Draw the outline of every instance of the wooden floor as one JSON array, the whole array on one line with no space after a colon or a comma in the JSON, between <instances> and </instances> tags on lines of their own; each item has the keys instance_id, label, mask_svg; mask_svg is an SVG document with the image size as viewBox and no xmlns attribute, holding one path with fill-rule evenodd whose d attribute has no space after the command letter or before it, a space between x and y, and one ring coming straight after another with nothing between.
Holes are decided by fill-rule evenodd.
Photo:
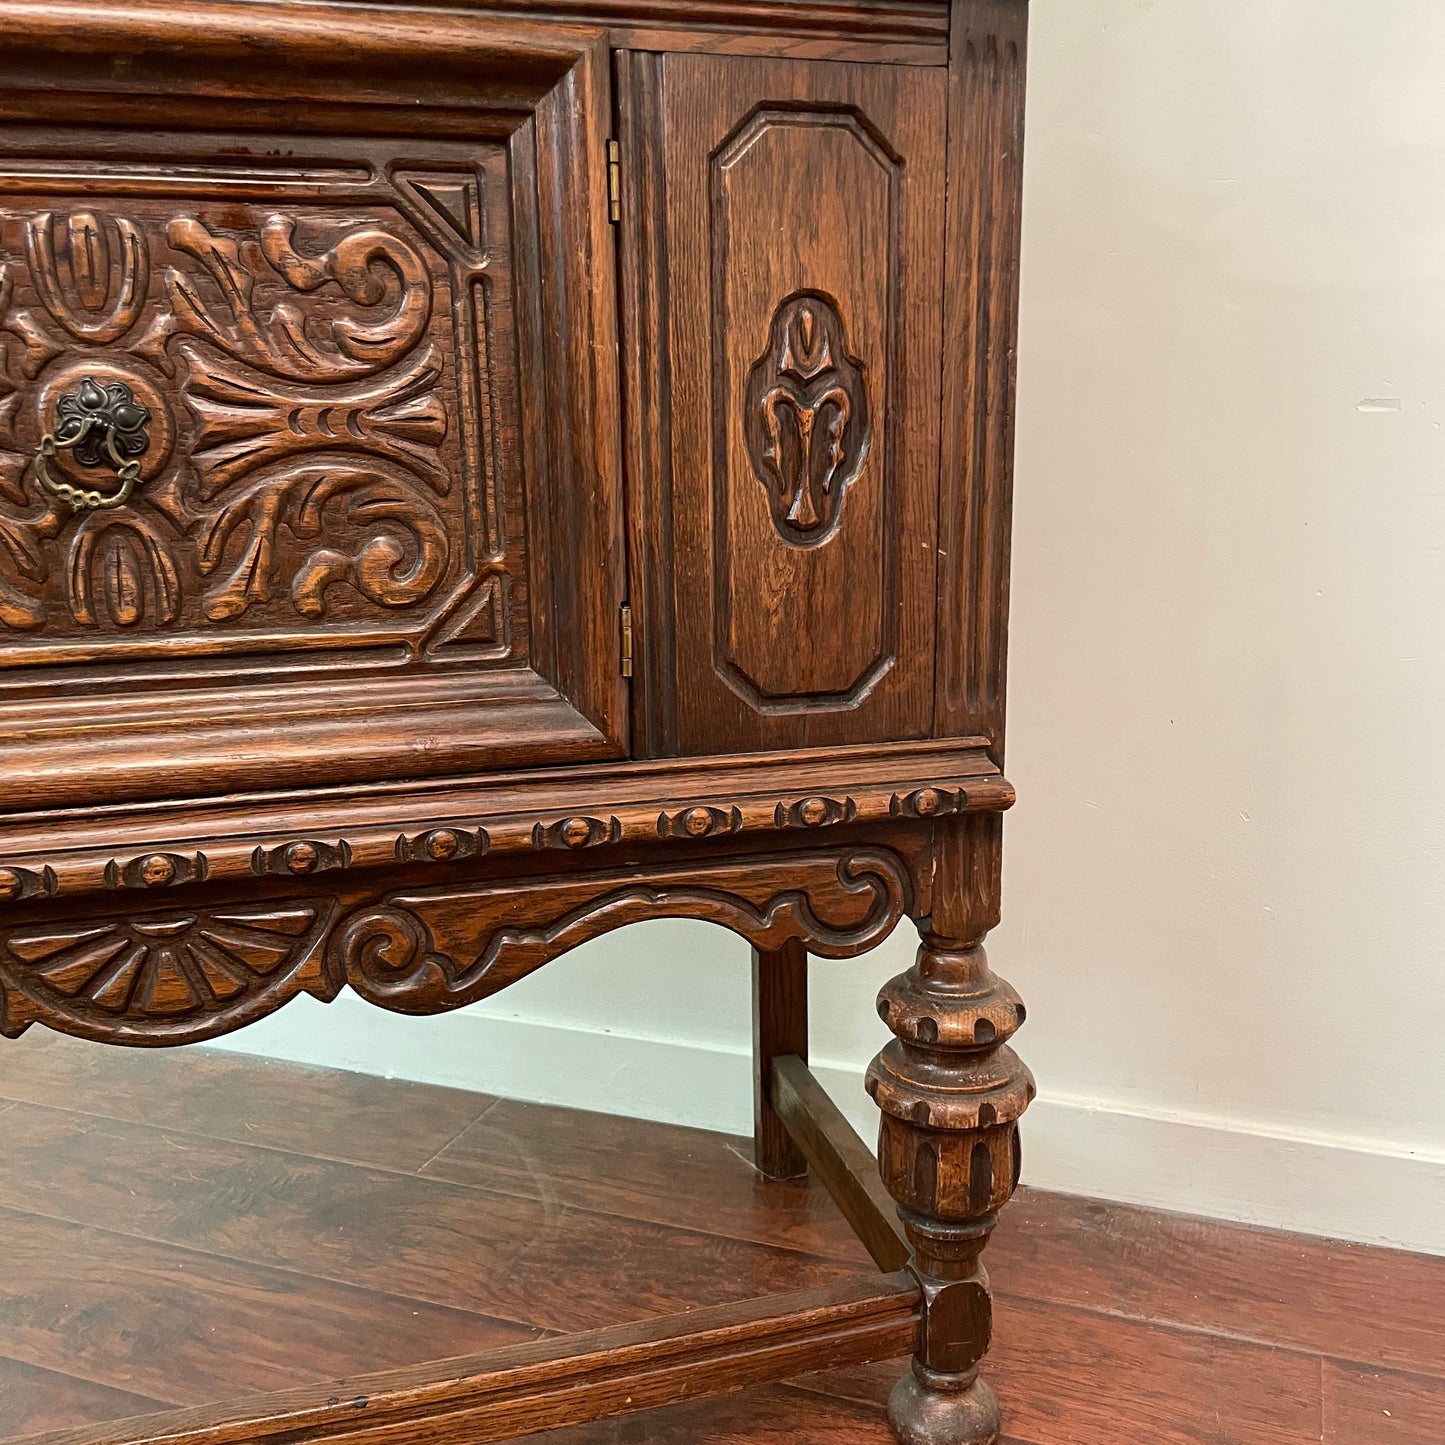
<instances>
[{"instance_id":1,"label":"wooden floor","mask_svg":"<svg viewBox=\"0 0 1445 1445\"><path fill-rule=\"evenodd\" d=\"M0 1050L0 1435L13 1436L479 1350L495 1344L834 1281L870 1266L817 1186L760 1183L743 1140L202 1051L128 1052L79 1045L37 1032ZM991 1378L1005 1402L1007 1436L1015 1445L1445 1445L1445 1262L1027 1191L1010 1207L988 1255L1000 1300ZM884 1445L883 1401L900 1364L839 1373L537 1438L551 1445L650 1442Z\"/></svg>"}]
</instances>

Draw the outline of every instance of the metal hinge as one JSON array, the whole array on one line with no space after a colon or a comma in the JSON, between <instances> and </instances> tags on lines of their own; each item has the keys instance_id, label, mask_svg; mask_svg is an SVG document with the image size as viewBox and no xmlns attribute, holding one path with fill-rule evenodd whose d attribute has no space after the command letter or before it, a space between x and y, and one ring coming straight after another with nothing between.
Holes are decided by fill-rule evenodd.
<instances>
[{"instance_id":1,"label":"metal hinge","mask_svg":"<svg viewBox=\"0 0 1445 1445\"><path fill-rule=\"evenodd\" d=\"M612 223L619 223L621 216L621 179L620 146L616 140L608 140L607 145L607 174L609 218Z\"/></svg>"},{"instance_id":2,"label":"metal hinge","mask_svg":"<svg viewBox=\"0 0 1445 1445\"><path fill-rule=\"evenodd\" d=\"M632 615L630 605L623 603L620 610L620 623L621 675L625 678L632 678L634 665Z\"/></svg>"}]
</instances>

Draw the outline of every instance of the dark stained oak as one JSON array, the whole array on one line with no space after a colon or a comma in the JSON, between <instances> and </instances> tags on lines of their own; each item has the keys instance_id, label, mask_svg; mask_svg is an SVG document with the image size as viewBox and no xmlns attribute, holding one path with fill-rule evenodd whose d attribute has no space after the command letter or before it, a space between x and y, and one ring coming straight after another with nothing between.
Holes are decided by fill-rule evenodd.
<instances>
[{"instance_id":1,"label":"dark stained oak","mask_svg":"<svg viewBox=\"0 0 1445 1445\"><path fill-rule=\"evenodd\" d=\"M943 311L946 346L943 369L942 484L939 494L939 547L953 562L939 570L937 729L985 734L993 741L993 757L1003 761L1013 455L1013 401L1016 385L1027 7L1016 0L959 0L951 6L946 243L952 261L945 281Z\"/></svg>"},{"instance_id":2,"label":"dark stained oak","mask_svg":"<svg viewBox=\"0 0 1445 1445\"><path fill-rule=\"evenodd\" d=\"M643 547L656 601L642 620L644 688L676 700L663 715L675 731L657 738L665 750L705 754L745 734L777 748L924 736L931 730L939 357L936 315L942 280L941 230L924 219L943 214L944 72L688 56L634 62L632 106L657 110L646 130L622 132L629 170L654 188L638 195L636 245L656 252L652 277L637 276L634 294L649 327L651 405L664 432L634 439Z\"/></svg>"},{"instance_id":3,"label":"dark stained oak","mask_svg":"<svg viewBox=\"0 0 1445 1445\"><path fill-rule=\"evenodd\" d=\"M16 469L0 514L23 562L3 578L0 721L11 739L9 805L31 808L425 776L483 766L624 755L627 694L612 651L624 583L611 228L598 208L563 203L602 190L608 54L594 32L470 14L358 9L341 50L330 10L295 1L282 24L267 24L265 7L135 4L127 19L62 0L18 0L0 13L0 111L49 124L43 135L11 125L0 138L7 273L0 324L22 339L0 362L15 399L3 441ZM33 465L89 382L99 395L116 386L147 418L132 430L140 472L133 499L112 509L70 505L76 487L115 491L81 445ZM137 870L154 887L205 878L179 849ZM37 170L59 177L64 209L31 182ZM172 99L157 135L154 94Z\"/></svg>"},{"instance_id":4,"label":"dark stained oak","mask_svg":"<svg viewBox=\"0 0 1445 1445\"><path fill-rule=\"evenodd\" d=\"M319 1372L352 1318L354 1374L413 1302L403 1354L417 1371L384 1413L341 1401L314 1431L361 1445L514 1434L915 1347L891 1415L903 1445L993 1445L997 1410L977 1371L989 1340L989 1291L978 1255L1017 1179L1016 1125L1033 1083L1005 1043L1024 1015L979 948L998 913L1007 586L1026 0L122 0L9 0L0 9L0 1039L33 1042L0 1063L0 1210L34 1221L33 1254L78 1299L107 1245L115 1254L116 1313L57 1354L23 1259L12 1277L22 1362L125 1390L118 1319L136 1321L152 1381L171 1351L193 1402L202 1368L174 1321L238 1295L222 1351L239 1378ZM756 1178L725 1183L717 1145L672 1143L672 1176L620 1125L611 1157L558 1125L486 1099L312 1078L297 1090L236 1060L140 1061L109 1077L93 1056L32 1041L39 1030L150 1051L216 1040L306 996L425 1016L484 1001L571 949L634 922L665 916L719 923L755 950L755 1159L791 1201L774 1215ZM873 1066L881 1175L807 1071L807 959L860 956L908 920L923 934L919 965L880 996L895 1041ZM443 1340L604 1330L469 1369L482 1402L457 1399ZM885 1269L858 1275L859 1246L820 1214L805 1160ZM728 1312L729 1344L661 1318L712 1305ZM314 1338L297 1340L296 1280L324 1283ZM884 1324L844 1328L817 1292L841 1289Z\"/></svg>"},{"instance_id":5,"label":"dark stained oak","mask_svg":"<svg viewBox=\"0 0 1445 1445\"><path fill-rule=\"evenodd\" d=\"M797 1178L806 1172L809 1162L777 1108L773 1083L774 1064L781 1057L797 1058L805 1067L808 1056L808 959L805 947L799 942L772 953L752 952L754 1109L754 1158L760 1172L769 1179ZM902 1259L890 1267L902 1267Z\"/></svg>"},{"instance_id":6,"label":"dark stained oak","mask_svg":"<svg viewBox=\"0 0 1445 1445\"><path fill-rule=\"evenodd\" d=\"M923 1327L913 1365L889 1397L889 1420L903 1445L991 1445L1000 1429L997 1399L978 1371L991 1343L990 1280L979 1258L1020 1178L1019 1119L1036 1094L1032 1076L1007 1043L1024 1021L1025 1011L1016 991L991 971L981 940L999 919L1001 830L998 817L963 817L941 827L935 900L913 968L885 984L878 997L879 1013L895 1036L868 1067L866 1088L882 1111L878 1158L886 1191L894 1198L924 1294Z\"/></svg>"}]
</instances>

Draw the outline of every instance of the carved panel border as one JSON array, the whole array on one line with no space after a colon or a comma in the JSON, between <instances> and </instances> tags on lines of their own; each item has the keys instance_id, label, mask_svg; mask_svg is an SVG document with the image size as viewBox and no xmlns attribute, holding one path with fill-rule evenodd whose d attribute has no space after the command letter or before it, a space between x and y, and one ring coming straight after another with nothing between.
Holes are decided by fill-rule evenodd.
<instances>
[{"instance_id":1,"label":"carved panel border","mask_svg":"<svg viewBox=\"0 0 1445 1445\"><path fill-rule=\"evenodd\" d=\"M898 660L901 531L895 495L899 445L895 412L902 361L901 234L904 221L903 162L856 108L841 105L800 110L762 105L742 120L709 160L714 336L723 339L740 323L729 300L734 233L748 224L736 212L730 177L769 134L845 135L878 173L886 205L886 253L876 276L858 277L858 286L876 289L883 326L868 341L879 359L873 378L848 348L851 319L840 314L838 300L809 286L777 300L765 348L748 369L731 365L720 345L714 359L712 426L715 463L712 530L713 666L719 678L754 711L779 715L853 710ZM755 483L762 485L777 538L793 553L813 551L848 526L846 496L866 464L877 471L877 499L871 520L876 571L859 585L878 585L880 602L872 653L838 686L800 692L770 685L754 674L756 664L740 654L735 588L741 550L733 489L743 484L722 461L730 456L729 433L740 426ZM807 575L809 592L826 573L809 570ZM854 522L866 535L869 519Z\"/></svg>"},{"instance_id":2,"label":"carved panel border","mask_svg":"<svg viewBox=\"0 0 1445 1445\"><path fill-rule=\"evenodd\" d=\"M31 921L0 931L0 1034L14 1038L35 1023L102 1043L160 1046L196 1042L226 1034L280 1008L303 992L329 1002L348 984L365 999L388 1010L420 1015L450 1010L485 998L582 943L629 923L660 917L687 917L720 924L767 950L798 939L820 957L848 958L876 945L913 909L929 870L930 835L916 830L897 837L889 847L854 844L798 852L696 860L671 867L618 868L426 889L345 889L334 895L293 897L276 903L214 902L192 909Z\"/></svg>"},{"instance_id":3,"label":"carved panel border","mask_svg":"<svg viewBox=\"0 0 1445 1445\"><path fill-rule=\"evenodd\" d=\"M254 887L328 874L360 874L404 865L464 869L486 857L601 853L624 845L676 847L748 836L826 834L839 827L937 819L957 812L1006 810L1014 800L1013 788L973 744L862 749L854 758L809 752L750 766L740 777L687 761L578 776L540 774L512 781L504 777L469 786L461 780L428 796L361 807L355 794L278 808L257 807L195 818L184 832L153 823L119 838L88 822L68 838L54 827L0 841L0 908L86 894L188 893L198 885L245 881Z\"/></svg>"}]
</instances>

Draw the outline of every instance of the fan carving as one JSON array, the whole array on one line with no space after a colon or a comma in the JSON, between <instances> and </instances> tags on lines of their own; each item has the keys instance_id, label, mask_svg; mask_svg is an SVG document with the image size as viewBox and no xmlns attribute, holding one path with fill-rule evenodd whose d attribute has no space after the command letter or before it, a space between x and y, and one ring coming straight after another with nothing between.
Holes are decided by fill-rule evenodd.
<instances>
[{"instance_id":1,"label":"fan carving","mask_svg":"<svg viewBox=\"0 0 1445 1445\"><path fill-rule=\"evenodd\" d=\"M180 911L22 928L10 933L0 950L0 1021L7 1036L15 1036L37 1020L82 1036L112 1042L178 1042L219 1035L269 1011L304 990L331 996L320 966L319 945L335 906L327 900L185 912Z\"/></svg>"}]
</instances>

